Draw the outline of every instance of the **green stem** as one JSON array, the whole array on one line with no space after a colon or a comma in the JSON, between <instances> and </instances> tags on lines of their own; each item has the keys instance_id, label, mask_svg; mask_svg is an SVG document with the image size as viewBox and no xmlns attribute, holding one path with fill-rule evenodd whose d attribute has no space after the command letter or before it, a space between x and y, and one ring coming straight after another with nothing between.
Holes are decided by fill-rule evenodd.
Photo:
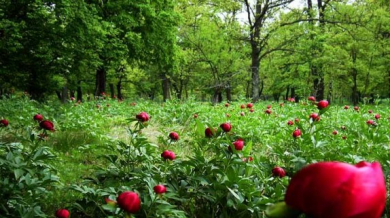
<instances>
[{"instance_id":1,"label":"green stem","mask_svg":"<svg viewBox=\"0 0 390 218\"><path fill-rule=\"evenodd\" d=\"M150 213L152 210L158 196L157 194L156 194L151 204L149 209L148 210L147 215L146 213L146 218L148 218Z\"/></svg>"}]
</instances>

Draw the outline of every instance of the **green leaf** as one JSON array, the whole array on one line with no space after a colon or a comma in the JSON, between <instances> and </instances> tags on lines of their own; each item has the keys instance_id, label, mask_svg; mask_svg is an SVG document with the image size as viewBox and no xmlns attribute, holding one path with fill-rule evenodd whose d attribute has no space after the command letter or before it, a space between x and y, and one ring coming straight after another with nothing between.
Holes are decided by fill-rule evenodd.
<instances>
[{"instance_id":1,"label":"green leaf","mask_svg":"<svg viewBox=\"0 0 390 218\"><path fill-rule=\"evenodd\" d=\"M196 132L199 137L203 137L204 135L205 128L203 124L201 123L199 119L197 119L195 120L196 126Z\"/></svg>"},{"instance_id":2,"label":"green leaf","mask_svg":"<svg viewBox=\"0 0 390 218\"><path fill-rule=\"evenodd\" d=\"M241 203L245 200L244 199L242 195L240 194L238 194L234 191L228 187L227 188L234 197Z\"/></svg>"},{"instance_id":3,"label":"green leaf","mask_svg":"<svg viewBox=\"0 0 390 218\"><path fill-rule=\"evenodd\" d=\"M281 202L268 206L265 212L266 216L272 218L295 218L297 217L302 213L298 211L291 208L292 207L287 206L285 202Z\"/></svg>"},{"instance_id":4,"label":"green leaf","mask_svg":"<svg viewBox=\"0 0 390 218\"><path fill-rule=\"evenodd\" d=\"M242 151L243 156L245 157L249 157L251 154L253 142L251 141L249 141L244 147Z\"/></svg>"},{"instance_id":5,"label":"green leaf","mask_svg":"<svg viewBox=\"0 0 390 218\"><path fill-rule=\"evenodd\" d=\"M19 179L24 173L25 172L21 169L14 169L14 173L16 181L17 180L19 180Z\"/></svg>"}]
</instances>

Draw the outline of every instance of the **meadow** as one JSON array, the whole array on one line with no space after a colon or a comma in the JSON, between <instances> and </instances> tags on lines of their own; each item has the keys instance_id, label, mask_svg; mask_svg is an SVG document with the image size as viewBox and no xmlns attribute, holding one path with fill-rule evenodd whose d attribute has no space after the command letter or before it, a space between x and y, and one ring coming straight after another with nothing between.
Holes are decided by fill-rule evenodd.
<instances>
[{"instance_id":1,"label":"meadow","mask_svg":"<svg viewBox=\"0 0 390 218\"><path fill-rule=\"evenodd\" d=\"M387 181L390 175L390 117L389 102L385 101L367 105L363 104L358 107L332 104L319 111L316 102L304 99L298 103L289 101L280 102L262 101L253 104L243 100L215 105L189 100L185 102L173 101L162 103L141 100L135 101L122 101L101 97L93 101L82 102L70 101L65 104L49 101L43 105L24 96L0 100L0 119L8 120L8 125L0 125L0 217L52 217L59 208L67 208L71 218L92 217L252 217L265 217L267 206L284 200L286 189L292 176L305 165L323 161L337 161L355 164L361 161L378 161L381 165ZM132 214L123 212L117 205L118 194L131 190L139 195L142 207ZM38 114L53 124L53 130L46 129L33 117ZM168 189L163 193L156 193L155 185L163 184ZM383 217L389 217L390 209L387 205ZM139 116L142 111L148 115L148 119Z\"/></svg>"}]
</instances>

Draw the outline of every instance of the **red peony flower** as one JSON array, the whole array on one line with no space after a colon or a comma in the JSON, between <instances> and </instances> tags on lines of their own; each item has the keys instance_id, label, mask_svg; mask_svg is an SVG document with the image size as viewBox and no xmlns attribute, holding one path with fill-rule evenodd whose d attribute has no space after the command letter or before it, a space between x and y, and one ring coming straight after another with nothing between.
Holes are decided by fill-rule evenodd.
<instances>
[{"instance_id":1,"label":"red peony flower","mask_svg":"<svg viewBox=\"0 0 390 218\"><path fill-rule=\"evenodd\" d=\"M155 193L157 194L161 194L165 193L167 189L166 188L165 186L160 184L160 185L153 186L155 187L153 188Z\"/></svg>"},{"instance_id":2,"label":"red peony flower","mask_svg":"<svg viewBox=\"0 0 390 218\"><path fill-rule=\"evenodd\" d=\"M205 129L205 136L209 138L212 137L213 137L213 133L209 127Z\"/></svg>"},{"instance_id":3,"label":"red peony flower","mask_svg":"<svg viewBox=\"0 0 390 218\"><path fill-rule=\"evenodd\" d=\"M251 107L249 111L252 113L254 112L254 109L252 108Z\"/></svg>"},{"instance_id":4,"label":"red peony flower","mask_svg":"<svg viewBox=\"0 0 390 218\"><path fill-rule=\"evenodd\" d=\"M229 123L222 123L220 126L224 132L230 132L231 128L231 124Z\"/></svg>"},{"instance_id":5,"label":"red peony flower","mask_svg":"<svg viewBox=\"0 0 390 218\"><path fill-rule=\"evenodd\" d=\"M372 110L368 110L369 115L370 114L374 112Z\"/></svg>"},{"instance_id":6,"label":"red peony flower","mask_svg":"<svg viewBox=\"0 0 390 218\"><path fill-rule=\"evenodd\" d=\"M286 123L291 126L292 125L294 125L294 122L290 120Z\"/></svg>"},{"instance_id":7,"label":"red peony flower","mask_svg":"<svg viewBox=\"0 0 390 218\"><path fill-rule=\"evenodd\" d=\"M55 217L58 218L68 218L70 214L68 210L64 209L58 209L55 213Z\"/></svg>"},{"instance_id":8,"label":"red peony flower","mask_svg":"<svg viewBox=\"0 0 390 218\"><path fill-rule=\"evenodd\" d=\"M343 140L346 140L347 138L344 134L342 137Z\"/></svg>"},{"instance_id":9,"label":"red peony flower","mask_svg":"<svg viewBox=\"0 0 390 218\"><path fill-rule=\"evenodd\" d=\"M141 122L145 122L149 120L149 116L146 112L143 112L139 113L137 116L136 114L136 119Z\"/></svg>"},{"instance_id":10,"label":"red peony flower","mask_svg":"<svg viewBox=\"0 0 390 218\"><path fill-rule=\"evenodd\" d=\"M354 110L357 111L359 111L359 107L358 106L354 106Z\"/></svg>"},{"instance_id":11,"label":"red peony flower","mask_svg":"<svg viewBox=\"0 0 390 218\"><path fill-rule=\"evenodd\" d=\"M267 105L267 109L271 109L272 106L271 105Z\"/></svg>"},{"instance_id":12,"label":"red peony flower","mask_svg":"<svg viewBox=\"0 0 390 218\"><path fill-rule=\"evenodd\" d=\"M329 104L328 101L324 100L322 100L318 102L317 106L319 110L326 109L324 108L328 107Z\"/></svg>"},{"instance_id":13,"label":"red peony flower","mask_svg":"<svg viewBox=\"0 0 390 218\"><path fill-rule=\"evenodd\" d=\"M239 107L242 109L245 109L246 106L243 104Z\"/></svg>"},{"instance_id":14,"label":"red peony flower","mask_svg":"<svg viewBox=\"0 0 390 218\"><path fill-rule=\"evenodd\" d=\"M309 165L297 172L290 182L285 197L285 201L287 205L304 213L309 217L318 218L380 218L386 204L386 188L384 176L379 162L369 163L363 161L355 165L337 162L322 162Z\"/></svg>"},{"instance_id":15,"label":"red peony flower","mask_svg":"<svg viewBox=\"0 0 390 218\"><path fill-rule=\"evenodd\" d=\"M47 120L43 121L42 120L39 124L41 128L47 130L51 131L55 131L54 126L54 125L51 121Z\"/></svg>"},{"instance_id":16,"label":"red peony flower","mask_svg":"<svg viewBox=\"0 0 390 218\"><path fill-rule=\"evenodd\" d=\"M283 178L286 174L284 169L280 167L276 167L272 169L272 173L274 177L278 177Z\"/></svg>"},{"instance_id":17,"label":"red peony flower","mask_svg":"<svg viewBox=\"0 0 390 218\"><path fill-rule=\"evenodd\" d=\"M310 119L312 119L314 121L319 121L320 120L320 116L316 113L311 113L310 115Z\"/></svg>"},{"instance_id":18,"label":"red peony flower","mask_svg":"<svg viewBox=\"0 0 390 218\"><path fill-rule=\"evenodd\" d=\"M174 132L172 132L169 134L169 138L174 141L178 141L179 140L179 136L178 133Z\"/></svg>"},{"instance_id":19,"label":"red peony flower","mask_svg":"<svg viewBox=\"0 0 390 218\"><path fill-rule=\"evenodd\" d=\"M297 138L301 136L301 130L300 129L296 129L295 131L294 129L293 136L295 138Z\"/></svg>"},{"instance_id":20,"label":"red peony flower","mask_svg":"<svg viewBox=\"0 0 390 218\"><path fill-rule=\"evenodd\" d=\"M229 107L229 103L225 103L225 107Z\"/></svg>"},{"instance_id":21,"label":"red peony flower","mask_svg":"<svg viewBox=\"0 0 390 218\"><path fill-rule=\"evenodd\" d=\"M0 127L7 127L9 124L8 120L4 119L3 119L1 120L0 121Z\"/></svg>"},{"instance_id":22,"label":"red peony flower","mask_svg":"<svg viewBox=\"0 0 390 218\"><path fill-rule=\"evenodd\" d=\"M317 99L313 96L309 96L308 99L310 101L315 102L316 100Z\"/></svg>"},{"instance_id":23,"label":"red peony flower","mask_svg":"<svg viewBox=\"0 0 390 218\"><path fill-rule=\"evenodd\" d=\"M129 191L125 191L118 196L117 201L119 207L125 211L129 213L136 213L140 210L141 204L141 203L140 199L137 193Z\"/></svg>"},{"instance_id":24,"label":"red peony flower","mask_svg":"<svg viewBox=\"0 0 390 218\"><path fill-rule=\"evenodd\" d=\"M345 104L344 109L348 110L346 109L349 109L349 107L350 106L346 105Z\"/></svg>"},{"instance_id":25,"label":"red peony flower","mask_svg":"<svg viewBox=\"0 0 390 218\"><path fill-rule=\"evenodd\" d=\"M197 116L199 115L195 114L193 116L195 119L199 117Z\"/></svg>"},{"instance_id":26,"label":"red peony flower","mask_svg":"<svg viewBox=\"0 0 390 218\"><path fill-rule=\"evenodd\" d=\"M267 114L271 114L272 113L271 109L266 109L265 112Z\"/></svg>"},{"instance_id":27,"label":"red peony flower","mask_svg":"<svg viewBox=\"0 0 390 218\"><path fill-rule=\"evenodd\" d=\"M161 155L161 157L165 159L166 160L174 160L176 157L174 152L169 150L165 150Z\"/></svg>"},{"instance_id":28,"label":"red peony flower","mask_svg":"<svg viewBox=\"0 0 390 218\"><path fill-rule=\"evenodd\" d=\"M248 103L247 106L247 108L252 108L253 107L253 103Z\"/></svg>"},{"instance_id":29,"label":"red peony flower","mask_svg":"<svg viewBox=\"0 0 390 218\"><path fill-rule=\"evenodd\" d=\"M337 135L338 133L337 129L336 131L335 129L332 133L333 135Z\"/></svg>"},{"instance_id":30,"label":"red peony flower","mask_svg":"<svg viewBox=\"0 0 390 218\"><path fill-rule=\"evenodd\" d=\"M241 151L243 149L244 145L244 141L241 139L239 139L234 142L233 143L234 146L237 151Z\"/></svg>"},{"instance_id":31,"label":"red peony flower","mask_svg":"<svg viewBox=\"0 0 390 218\"><path fill-rule=\"evenodd\" d=\"M43 116L41 114L38 114L34 115L33 119L37 121L42 121L43 120Z\"/></svg>"},{"instance_id":32,"label":"red peony flower","mask_svg":"<svg viewBox=\"0 0 390 218\"><path fill-rule=\"evenodd\" d=\"M375 114L375 119L378 119L376 120L380 119L380 114Z\"/></svg>"}]
</instances>

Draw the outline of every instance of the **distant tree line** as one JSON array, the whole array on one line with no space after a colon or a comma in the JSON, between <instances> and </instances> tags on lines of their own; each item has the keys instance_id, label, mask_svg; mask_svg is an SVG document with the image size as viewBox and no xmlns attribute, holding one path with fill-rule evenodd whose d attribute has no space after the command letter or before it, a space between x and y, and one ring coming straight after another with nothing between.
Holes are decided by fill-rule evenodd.
<instances>
[{"instance_id":1,"label":"distant tree line","mask_svg":"<svg viewBox=\"0 0 390 218\"><path fill-rule=\"evenodd\" d=\"M254 102L261 99L272 99L276 100L313 95L320 99L334 100L343 98L351 100L353 104L358 104L363 98L372 100L377 97L390 98L390 2L386 1L357 0L353 2L329 0L258 0L254 1L244 0L195 0L191 1L177 0L136 1L80 0L22 0L18 1L0 0L0 97L16 91L26 91L33 99L44 100L49 96L56 96L63 102L72 97L81 100L87 96L109 95L113 98L145 98L166 100L171 98L184 99L194 95L198 100L210 100L215 103L242 98L251 98ZM300 8L289 8L290 3L300 3Z\"/></svg>"}]
</instances>

